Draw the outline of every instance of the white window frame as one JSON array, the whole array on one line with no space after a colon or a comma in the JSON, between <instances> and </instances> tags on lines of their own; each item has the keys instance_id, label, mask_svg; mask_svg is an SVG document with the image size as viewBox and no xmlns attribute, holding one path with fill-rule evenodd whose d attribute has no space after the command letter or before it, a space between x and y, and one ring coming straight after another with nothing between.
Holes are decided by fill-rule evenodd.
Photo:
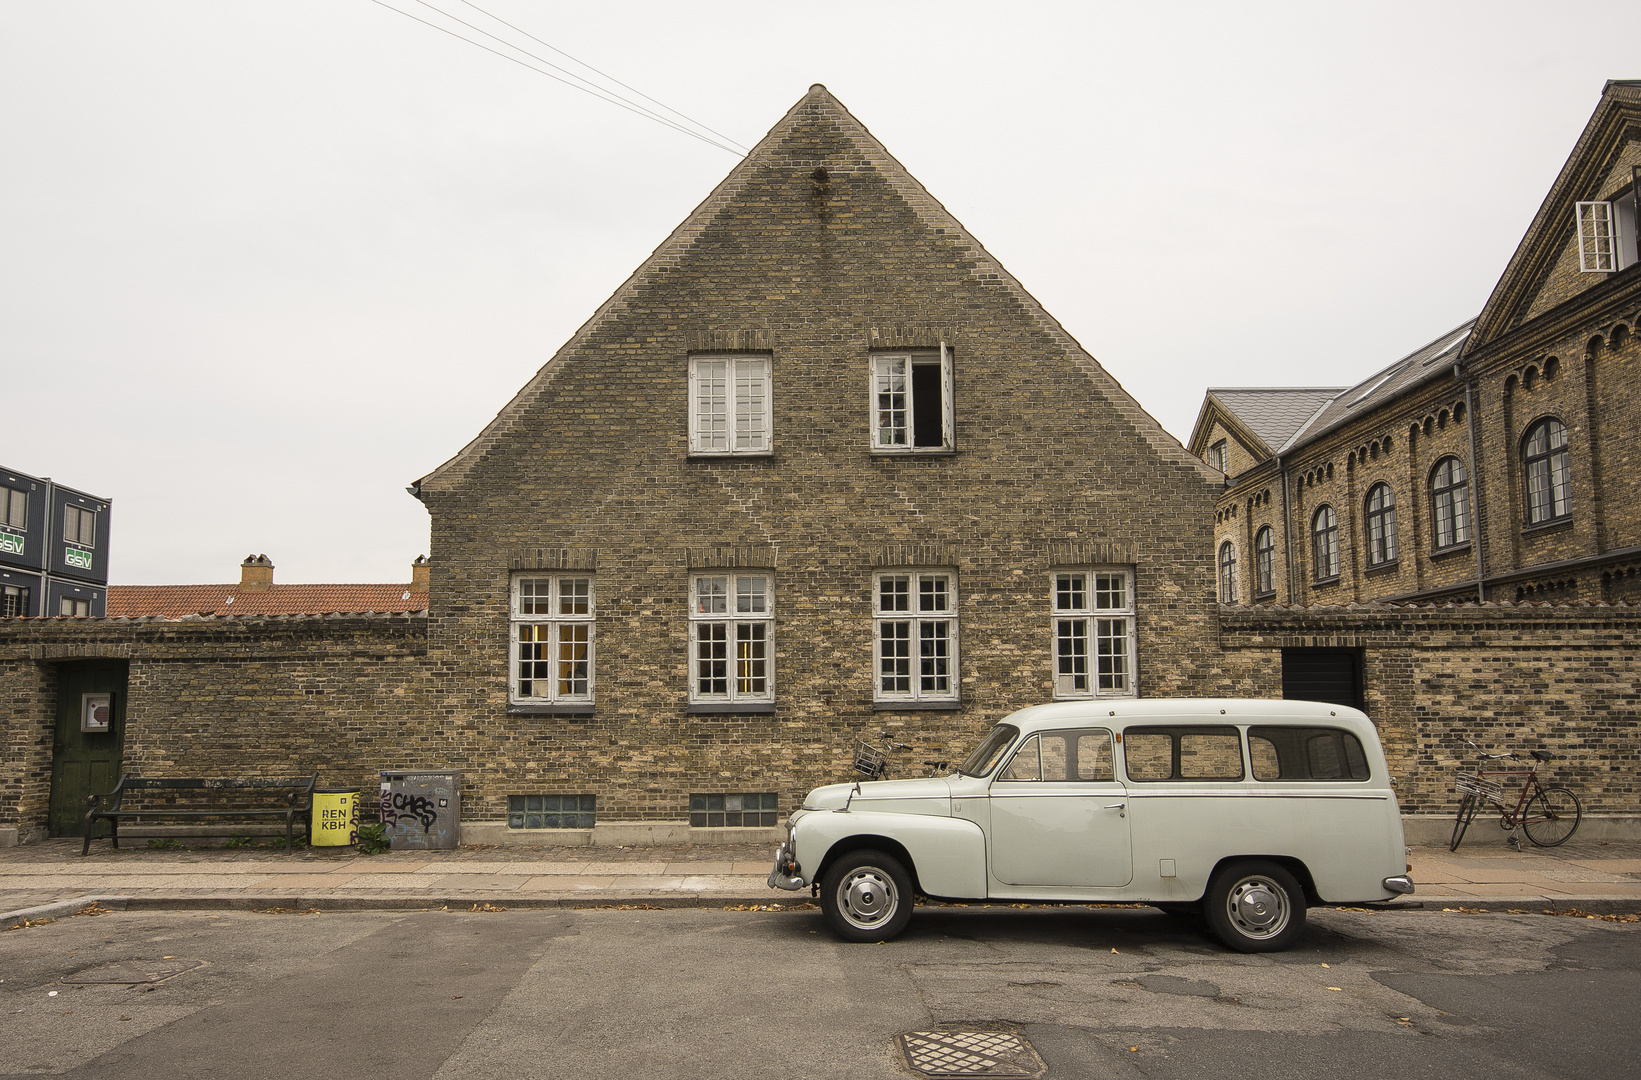
<instances>
[{"instance_id":1,"label":"white window frame","mask_svg":"<svg viewBox=\"0 0 1641 1080\"><path fill-rule=\"evenodd\" d=\"M772 451L772 358L767 354L692 355L689 360L689 433L691 455L769 455Z\"/></svg>"},{"instance_id":2,"label":"white window frame","mask_svg":"<svg viewBox=\"0 0 1641 1080\"><path fill-rule=\"evenodd\" d=\"M1208 448L1207 465L1223 473L1228 473L1228 439L1220 439Z\"/></svg>"},{"instance_id":3,"label":"white window frame","mask_svg":"<svg viewBox=\"0 0 1641 1080\"><path fill-rule=\"evenodd\" d=\"M938 702L953 703L960 701L960 684L957 577L953 571L901 569L878 573L873 580L873 678L874 702L882 704ZM886 633L895 646L885 650Z\"/></svg>"},{"instance_id":4,"label":"white window frame","mask_svg":"<svg viewBox=\"0 0 1641 1080\"><path fill-rule=\"evenodd\" d=\"M873 353L869 390L869 416L872 450L879 453L940 453L955 448L954 377L951 351L943 341L938 350L913 350ZM940 445L914 445L916 429L915 418L921 406L914 394L913 367L939 364L941 395L940 407L942 440Z\"/></svg>"},{"instance_id":5,"label":"white window frame","mask_svg":"<svg viewBox=\"0 0 1641 1080\"><path fill-rule=\"evenodd\" d=\"M581 572L553 574L530 571L514 574L510 588L509 701L520 704L590 705L594 702L596 657L596 582L593 574ZM524 676L524 663L546 665L546 676ZM580 652L563 653L566 646L572 650L580 646Z\"/></svg>"},{"instance_id":6,"label":"white window frame","mask_svg":"<svg viewBox=\"0 0 1641 1080\"><path fill-rule=\"evenodd\" d=\"M0 526L8 526L13 529L24 530L27 526L27 511L28 493L23 491L6 487L0 487Z\"/></svg>"},{"instance_id":7,"label":"white window frame","mask_svg":"<svg viewBox=\"0 0 1641 1080\"><path fill-rule=\"evenodd\" d=\"M689 701L693 704L772 704L775 699L774 629L775 625L773 576L766 572L734 572L725 570L692 575L689 590ZM722 643L721 655L711 655L705 650ZM721 675L714 672L711 665L721 665ZM722 683L721 690L710 684Z\"/></svg>"},{"instance_id":8,"label":"white window frame","mask_svg":"<svg viewBox=\"0 0 1641 1080\"><path fill-rule=\"evenodd\" d=\"M1630 192L1612 200L1577 202L1575 211L1581 273L1603 273L1621 270L1635 263L1641 255L1637 248L1637 188L1632 186ZM1641 186L1641 169L1637 169L1637 184Z\"/></svg>"},{"instance_id":9,"label":"white window frame","mask_svg":"<svg viewBox=\"0 0 1641 1080\"><path fill-rule=\"evenodd\" d=\"M1056 700L1137 697L1134 581L1132 570L1124 567L1088 567L1054 570L1050 577L1050 597L1054 692Z\"/></svg>"}]
</instances>

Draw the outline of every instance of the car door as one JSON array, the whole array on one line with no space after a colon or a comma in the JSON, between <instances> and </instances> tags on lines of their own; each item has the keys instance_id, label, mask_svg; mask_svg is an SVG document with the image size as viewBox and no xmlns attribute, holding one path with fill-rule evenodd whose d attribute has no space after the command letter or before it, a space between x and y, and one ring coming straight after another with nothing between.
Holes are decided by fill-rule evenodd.
<instances>
[{"instance_id":1,"label":"car door","mask_svg":"<svg viewBox=\"0 0 1641 1080\"><path fill-rule=\"evenodd\" d=\"M1025 739L989 788L990 822L987 847L994 879L1009 885L1111 888L1126 886L1132 879L1132 853L1125 791L1112 770L1112 735L1107 729L1086 728L1038 733Z\"/></svg>"}]
</instances>

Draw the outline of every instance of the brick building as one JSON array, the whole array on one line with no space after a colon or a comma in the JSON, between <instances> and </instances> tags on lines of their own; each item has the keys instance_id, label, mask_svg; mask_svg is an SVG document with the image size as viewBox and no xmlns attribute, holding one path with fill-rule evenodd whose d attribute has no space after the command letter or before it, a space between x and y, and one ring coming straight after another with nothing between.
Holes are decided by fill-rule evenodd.
<instances>
[{"instance_id":1,"label":"brick building","mask_svg":"<svg viewBox=\"0 0 1641 1080\"><path fill-rule=\"evenodd\" d=\"M268 590L215 586L184 596L148 596L139 618L22 621L0 628L0 708L9 742L0 828L37 836L63 778L53 781L52 730L66 731L84 679L119 680L113 710L126 770L162 775L320 772L323 782L371 784L380 768L460 769L467 841L706 839L772 827L809 787L848 776L859 738L903 741L897 772L965 752L994 720L1023 705L1056 698L1224 693L1214 650L1218 613L1206 560L1215 482L826 90L816 85L464 450L412 487L433 517L429 612L323 616L272 613ZM51 829L73 827L57 809Z\"/></svg>"},{"instance_id":2,"label":"brick building","mask_svg":"<svg viewBox=\"0 0 1641 1080\"><path fill-rule=\"evenodd\" d=\"M1215 552L1221 602L1240 604L1341 604L1367 601L1536 600L1632 601L1641 597L1641 476L1633 443L1641 413L1640 347L1634 331L1641 314L1641 273L1635 219L1637 169L1641 169L1641 82L1612 82L1481 313L1350 388L1216 388L1208 391L1188 447L1227 476L1215 510Z\"/></svg>"},{"instance_id":3,"label":"brick building","mask_svg":"<svg viewBox=\"0 0 1641 1080\"><path fill-rule=\"evenodd\" d=\"M1364 705L1382 727L1410 812L1442 813L1452 802L1451 773L1469 754L1466 737L1500 748L1543 743L1567 754L1560 768L1598 814L1633 819L1641 808L1632 782L1641 728L1635 709L1638 669L1633 652L1641 598L1641 481L1633 442L1641 416L1641 347L1634 333L1641 314L1641 262L1634 209L1641 164L1641 82L1611 82L1481 313L1349 388L1210 388L1188 446L1225 477L1215 508L1213 547L1226 669L1240 685L1281 686L1284 696L1312 696Z\"/></svg>"},{"instance_id":4,"label":"brick building","mask_svg":"<svg viewBox=\"0 0 1641 1080\"><path fill-rule=\"evenodd\" d=\"M1207 658L1216 630L1211 578L1199 553L1208 541L1214 475L1184 452L823 86L815 86L466 448L412 488L432 514L433 567L428 651L452 722L472 732L473 817L498 823L524 806L595 808L598 822L717 823L720 804L772 824L807 787L847 775L857 739L888 730L920 759L958 755L994 720L1025 704L1061 697L1182 695L1220 689Z\"/></svg>"}]
</instances>

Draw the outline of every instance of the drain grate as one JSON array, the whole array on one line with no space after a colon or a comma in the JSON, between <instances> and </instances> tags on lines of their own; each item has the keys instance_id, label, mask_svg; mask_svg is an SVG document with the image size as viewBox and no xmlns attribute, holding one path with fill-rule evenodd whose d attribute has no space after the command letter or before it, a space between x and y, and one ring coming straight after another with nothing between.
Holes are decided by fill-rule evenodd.
<instances>
[{"instance_id":1,"label":"drain grate","mask_svg":"<svg viewBox=\"0 0 1641 1080\"><path fill-rule=\"evenodd\" d=\"M131 984L156 983L204 965L204 960L170 958L157 960L129 960L115 962L91 968L63 977L60 982L70 984Z\"/></svg>"},{"instance_id":2,"label":"drain grate","mask_svg":"<svg viewBox=\"0 0 1641 1080\"><path fill-rule=\"evenodd\" d=\"M1006 1031L928 1031L901 1034L897 1038L910 1069L932 1078L994 1077L999 1078L1036 1078L1047 1068L1029 1043L1017 1033Z\"/></svg>"}]
</instances>

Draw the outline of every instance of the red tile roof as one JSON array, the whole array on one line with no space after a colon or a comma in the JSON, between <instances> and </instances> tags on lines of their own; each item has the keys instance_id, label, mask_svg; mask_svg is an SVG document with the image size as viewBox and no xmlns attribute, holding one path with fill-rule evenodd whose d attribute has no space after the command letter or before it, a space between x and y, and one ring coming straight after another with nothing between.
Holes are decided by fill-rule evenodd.
<instances>
[{"instance_id":1,"label":"red tile roof","mask_svg":"<svg viewBox=\"0 0 1641 1080\"><path fill-rule=\"evenodd\" d=\"M212 585L108 586L107 613L109 617L153 617L176 618L191 615L278 615L374 612L397 613L421 611L428 607L428 594L401 584L361 584L273 585L258 589L245 589L237 584Z\"/></svg>"}]
</instances>

